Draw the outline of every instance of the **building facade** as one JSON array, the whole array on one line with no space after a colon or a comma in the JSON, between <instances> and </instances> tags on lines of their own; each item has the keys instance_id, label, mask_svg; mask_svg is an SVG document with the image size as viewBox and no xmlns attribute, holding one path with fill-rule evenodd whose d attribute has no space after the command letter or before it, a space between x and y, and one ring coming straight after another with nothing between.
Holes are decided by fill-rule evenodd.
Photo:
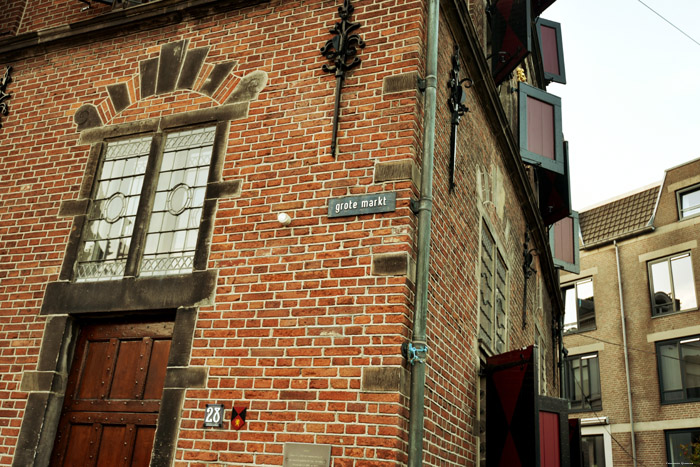
<instances>
[{"instance_id":1,"label":"building facade","mask_svg":"<svg viewBox=\"0 0 700 467\"><path fill-rule=\"evenodd\" d=\"M569 214L568 179L561 128L561 103L544 88L557 79L543 58L559 35L538 42L539 15L551 1L505 1L487 13L487 2L370 0L345 1L229 0L92 1L4 0L0 60L5 72L0 154L0 465L216 465L479 465L503 455L568 464L567 442L559 422L559 319L563 310L547 227ZM527 414L528 447L516 439L513 413L491 431L500 407L489 383L489 359L517 350L532 407L545 411L546 428L534 411Z\"/></svg>"},{"instance_id":2,"label":"building facade","mask_svg":"<svg viewBox=\"0 0 700 467\"><path fill-rule=\"evenodd\" d=\"M561 279L566 303L564 343L568 351L566 389L572 404L572 417L582 418L585 452L590 465L687 465L691 462L692 444L700 440L698 360L700 353L700 317L697 312L697 293L700 268L697 252L700 161L695 160L667 170L662 182L579 213L582 241L580 275L563 275Z\"/></svg>"}]
</instances>

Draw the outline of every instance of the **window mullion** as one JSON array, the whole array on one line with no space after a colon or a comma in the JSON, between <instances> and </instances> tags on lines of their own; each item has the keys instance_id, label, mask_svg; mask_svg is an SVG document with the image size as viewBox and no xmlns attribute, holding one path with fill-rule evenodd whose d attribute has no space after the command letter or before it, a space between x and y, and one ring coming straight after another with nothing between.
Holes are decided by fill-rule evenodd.
<instances>
[{"instance_id":1,"label":"window mullion","mask_svg":"<svg viewBox=\"0 0 700 467\"><path fill-rule=\"evenodd\" d=\"M668 269L670 286L672 311L681 311L678 309L676 309L675 294L675 287L673 274L672 263L673 258L669 258L666 260Z\"/></svg>"},{"instance_id":2,"label":"window mullion","mask_svg":"<svg viewBox=\"0 0 700 467\"><path fill-rule=\"evenodd\" d=\"M164 138L162 132L154 135L151 143L147 168L143 184L142 192L135 220L135 224L127 261L125 272L125 276L136 276L138 275L145 242L145 237L148 230L148 222L153 204L162 159Z\"/></svg>"},{"instance_id":3,"label":"window mullion","mask_svg":"<svg viewBox=\"0 0 700 467\"><path fill-rule=\"evenodd\" d=\"M581 328L580 311L580 301L578 297L578 282L574 284L574 298L575 302L574 302L576 317L576 322L577 330Z\"/></svg>"},{"instance_id":4,"label":"window mullion","mask_svg":"<svg viewBox=\"0 0 700 467\"><path fill-rule=\"evenodd\" d=\"M683 356L683 346L679 341L677 343L679 363L681 382L681 388L683 401L688 401L688 395L686 383L686 373L685 364Z\"/></svg>"},{"instance_id":5,"label":"window mullion","mask_svg":"<svg viewBox=\"0 0 700 467\"><path fill-rule=\"evenodd\" d=\"M498 267L497 248L495 242L492 245L492 281L493 285L492 290L492 295L491 299L493 304L492 313L493 318L491 324L491 332L494 351L497 347L498 341L498 327L497 323L498 319Z\"/></svg>"}]
</instances>

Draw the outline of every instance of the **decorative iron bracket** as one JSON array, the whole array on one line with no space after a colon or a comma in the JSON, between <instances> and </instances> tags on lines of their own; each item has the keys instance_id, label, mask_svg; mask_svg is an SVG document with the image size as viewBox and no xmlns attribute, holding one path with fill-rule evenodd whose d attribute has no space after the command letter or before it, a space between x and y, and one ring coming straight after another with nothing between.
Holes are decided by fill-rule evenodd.
<instances>
[{"instance_id":1,"label":"decorative iron bracket","mask_svg":"<svg viewBox=\"0 0 700 467\"><path fill-rule=\"evenodd\" d=\"M460 79L460 60L459 47L455 44L452 59L452 65L453 65L448 83L450 90L450 96L448 100L448 104L452 113L451 124L450 155L449 178L449 188L451 192L455 186L454 182L456 159L457 127L461 118L469 109L465 106L466 96L464 88L472 87L473 81L469 78ZM463 86L466 81L467 84Z\"/></svg>"},{"instance_id":2,"label":"decorative iron bracket","mask_svg":"<svg viewBox=\"0 0 700 467\"><path fill-rule=\"evenodd\" d=\"M531 266L534 258L533 252L537 254L537 249L529 249L529 244L530 240L529 233L529 225L525 232L525 237L523 245L523 263L524 285L523 305L522 316L522 329L526 329L527 325L527 299L528 279L537 271Z\"/></svg>"},{"instance_id":3,"label":"decorative iron bracket","mask_svg":"<svg viewBox=\"0 0 700 467\"><path fill-rule=\"evenodd\" d=\"M6 92L6 86L13 81L10 75L12 68L9 64L6 68L4 76L0 80L0 115L7 116L9 112L8 104L4 100L11 98L10 94ZM0 120L0 128L2 128L2 123Z\"/></svg>"},{"instance_id":4,"label":"decorative iron bracket","mask_svg":"<svg viewBox=\"0 0 700 467\"><path fill-rule=\"evenodd\" d=\"M349 0L344 0L343 5L337 9L342 21L336 23L329 32L335 36L328 40L320 50L322 55L333 62L332 66L325 63L322 68L324 72L334 73L336 77L336 86L331 147L331 155L335 157L337 145L337 136L341 91L346 72L354 68L360 64L361 60L357 55L357 47L364 48L365 44L358 34L352 34L361 24L348 21L354 10Z\"/></svg>"}]
</instances>

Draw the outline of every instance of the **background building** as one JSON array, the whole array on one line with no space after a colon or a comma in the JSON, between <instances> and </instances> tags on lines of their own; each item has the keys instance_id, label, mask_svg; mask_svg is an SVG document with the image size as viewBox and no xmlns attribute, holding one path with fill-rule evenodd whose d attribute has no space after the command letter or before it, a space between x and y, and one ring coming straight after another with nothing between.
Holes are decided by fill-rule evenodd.
<instances>
[{"instance_id":1,"label":"background building","mask_svg":"<svg viewBox=\"0 0 700 467\"><path fill-rule=\"evenodd\" d=\"M572 405L573 416L583 421L584 451L588 453L590 465L633 465L632 459L636 452L637 465L678 465L690 461L682 456L682 446L700 440L699 396L700 328L697 300L699 270L697 240L700 233L698 225L700 209L700 161L696 160L667 170L661 184L643 188L580 213L582 243L580 275L565 274L561 278L566 306L564 330L569 332L564 339L568 353L566 386Z\"/></svg>"},{"instance_id":2,"label":"background building","mask_svg":"<svg viewBox=\"0 0 700 467\"><path fill-rule=\"evenodd\" d=\"M0 39L0 64L6 65L8 113L2 116L0 159L0 465L79 465L118 459L129 465L280 465L311 458L323 465L475 465L492 455L533 465L540 458L567 465L566 407L559 399L557 324L563 309L546 228L570 214L566 145L562 136L560 100L544 90L549 81L565 82L559 25L537 20L550 1L501 1L486 14L487 2L375 0L342 1L234 0L89 1L1 0L4 38ZM528 408L503 404L493 375L511 368L524 383L505 392L511 398L522 388Z\"/></svg>"}]
</instances>

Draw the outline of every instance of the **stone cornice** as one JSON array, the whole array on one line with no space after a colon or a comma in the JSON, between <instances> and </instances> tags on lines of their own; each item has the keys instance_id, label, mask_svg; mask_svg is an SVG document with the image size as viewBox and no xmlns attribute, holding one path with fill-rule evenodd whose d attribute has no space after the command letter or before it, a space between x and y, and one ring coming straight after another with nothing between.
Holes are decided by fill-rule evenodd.
<instances>
[{"instance_id":1,"label":"stone cornice","mask_svg":"<svg viewBox=\"0 0 700 467\"><path fill-rule=\"evenodd\" d=\"M136 7L114 10L87 20L49 29L24 34L0 40L0 61L8 62L45 54L51 50L99 40L105 37L123 36L134 32L152 29L178 23L191 18L197 18L264 3L269 0L162 0L147 3ZM76 0L76 8L80 8L80 3Z\"/></svg>"}]
</instances>

